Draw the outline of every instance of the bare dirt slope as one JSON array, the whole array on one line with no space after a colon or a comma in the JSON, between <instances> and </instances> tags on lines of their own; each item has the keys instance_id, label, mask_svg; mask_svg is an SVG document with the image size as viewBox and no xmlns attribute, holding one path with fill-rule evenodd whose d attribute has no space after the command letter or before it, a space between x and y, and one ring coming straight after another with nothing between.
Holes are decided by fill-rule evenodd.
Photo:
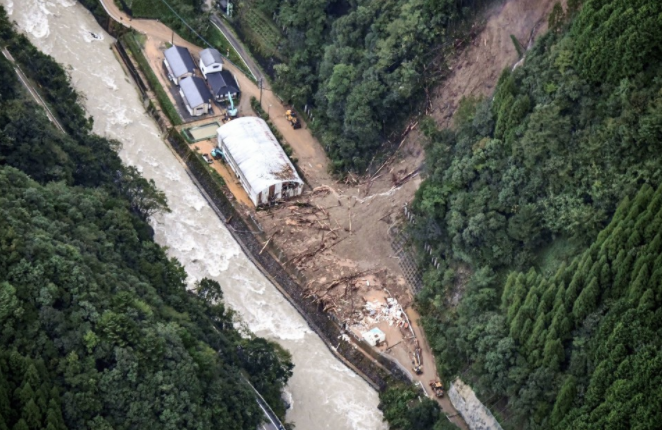
<instances>
[{"instance_id":1,"label":"bare dirt slope","mask_svg":"<svg viewBox=\"0 0 662 430\"><path fill-rule=\"evenodd\" d=\"M448 127L462 97L467 96L490 96L503 69L514 65L518 60L518 55L510 36L514 35L524 49L530 47L536 36L544 33L547 29L547 18L557 0L510 0L496 5L490 10L485 26L469 48L464 50L452 64L453 74L435 91L432 116L440 126Z\"/></svg>"},{"instance_id":2,"label":"bare dirt slope","mask_svg":"<svg viewBox=\"0 0 662 430\"><path fill-rule=\"evenodd\" d=\"M260 221L269 234L275 234L272 240L302 272L315 293L329 299L328 309L338 310L343 306L332 293L336 288L327 291L330 281L366 271L379 272L377 278L382 285L392 287L391 294L405 306L410 302L398 260L394 255L388 231L401 219L403 206L411 201L420 183L419 171L425 159L417 127L412 128L396 158L373 178L359 178L356 182L333 183L326 175L314 176L314 171L305 172L313 187L323 184L327 187L308 193L299 201L305 208L289 204L258 214ZM525 46L546 28L547 17L555 0L511 0L494 6L488 13L483 30L479 32L474 40L452 63L453 74L434 92L431 116L442 126L448 126L460 100L466 95L490 95L503 69L517 63L518 56L510 37L511 33ZM347 298L344 288L339 288L343 300Z\"/></svg>"}]
</instances>

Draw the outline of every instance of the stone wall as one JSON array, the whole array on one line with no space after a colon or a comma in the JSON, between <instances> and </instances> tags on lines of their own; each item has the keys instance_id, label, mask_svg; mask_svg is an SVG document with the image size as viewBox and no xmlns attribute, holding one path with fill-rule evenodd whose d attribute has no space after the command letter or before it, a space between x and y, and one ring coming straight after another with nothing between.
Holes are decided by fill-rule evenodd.
<instances>
[{"instance_id":1,"label":"stone wall","mask_svg":"<svg viewBox=\"0 0 662 430\"><path fill-rule=\"evenodd\" d=\"M481 403L471 388L458 378L452 384L448 393L449 398L451 402L456 409L462 416L471 430L502 430L502 428L488 408Z\"/></svg>"}]
</instances>

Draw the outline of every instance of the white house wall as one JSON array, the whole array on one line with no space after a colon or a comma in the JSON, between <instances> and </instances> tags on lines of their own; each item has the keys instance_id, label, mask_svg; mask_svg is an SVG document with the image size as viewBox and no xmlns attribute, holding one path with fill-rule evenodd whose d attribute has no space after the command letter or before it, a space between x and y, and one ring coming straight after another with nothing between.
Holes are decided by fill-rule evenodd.
<instances>
[{"instance_id":1,"label":"white house wall","mask_svg":"<svg viewBox=\"0 0 662 430\"><path fill-rule=\"evenodd\" d=\"M223 93L221 94L217 94L215 98L218 102L227 100L227 93ZM233 102L236 101L238 92L237 94L235 91L235 93L231 93L232 99L233 97Z\"/></svg>"},{"instance_id":2,"label":"white house wall","mask_svg":"<svg viewBox=\"0 0 662 430\"><path fill-rule=\"evenodd\" d=\"M293 181L286 181L284 182L274 183L275 188L274 195L275 200L282 200L280 199L301 195L303 191L303 184L297 184L297 187L287 190L283 191L283 185L285 182L289 183ZM258 193L258 198L259 204L269 204L269 188L267 188Z\"/></svg>"},{"instance_id":3,"label":"white house wall","mask_svg":"<svg viewBox=\"0 0 662 430\"><path fill-rule=\"evenodd\" d=\"M200 60L199 65L199 67L205 77L206 77L207 74L217 72L221 72L223 69L222 64L220 64L216 63L209 66L205 66L202 60Z\"/></svg>"}]
</instances>

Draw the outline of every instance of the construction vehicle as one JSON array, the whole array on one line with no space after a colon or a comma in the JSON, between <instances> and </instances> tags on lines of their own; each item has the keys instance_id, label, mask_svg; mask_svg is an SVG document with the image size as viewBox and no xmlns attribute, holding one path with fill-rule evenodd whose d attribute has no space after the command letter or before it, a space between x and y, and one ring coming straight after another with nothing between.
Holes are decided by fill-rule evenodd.
<instances>
[{"instance_id":1,"label":"construction vehicle","mask_svg":"<svg viewBox=\"0 0 662 430\"><path fill-rule=\"evenodd\" d=\"M413 356L414 356L412 363L413 365L413 369L416 374L421 374L423 373L422 366L419 356L416 352Z\"/></svg>"},{"instance_id":2,"label":"construction vehicle","mask_svg":"<svg viewBox=\"0 0 662 430\"><path fill-rule=\"evenodd\" d=\"M295 112L292 110L287 110L285 114L285 116L287 120L291 124L294 129L298 129L301 128L301 124L298 119Z\"/></svg>"},{"instance_id":3,"label":"construction vehicle","mask_svg":"<svg viewBox=\"0 0 662 430\"><path fill-rule=\"evenodd\" d=\"M228 92L227 96L230 104L230 108L228 109L227 110L227 114L231 117L236 117L239 109L235 108L231 94Z\"/></svg>"},{"instance_id":4,"label":"construction vehicle","mask_svg":"<svg viewBox=\"0 0 662 430\"><path fill-rule=\"evenodd\" d=\"M221 150L219 148L215 148L211 151L210 155L215 159L221 159L223 158L223 154Z\"/></svg>"},{"instance_id":5,"label":"construction vehicle","mask_svg":"<svg viewBox=\"0 0 662 430\"><path fill-rule=\"evenodd\" d=\"M436 397L440 398L444 396L443 384L438 380L431 380L429 384L431 388L436 396Z\"/></svg>"}]
</instances>

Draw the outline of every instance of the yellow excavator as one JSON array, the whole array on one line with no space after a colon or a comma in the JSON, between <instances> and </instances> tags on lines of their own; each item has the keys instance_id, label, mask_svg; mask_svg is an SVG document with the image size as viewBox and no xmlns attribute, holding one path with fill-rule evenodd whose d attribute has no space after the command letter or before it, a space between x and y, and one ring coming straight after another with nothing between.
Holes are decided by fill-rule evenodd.
<instances>
[{"instance_id":1,"label":"yellow excavator","mask_svg":"<svg viewBox=\"0 0 662 430\"><path fill-rule=\"evenodd\" d=\"M287 120L291 124L294 129L298 129L302 126L298 119L295 112L292 110L287 110L285 114L285 116Z\"/></svg>"},{"instance_id":2,"label":"yellow excavator","mask_svg":"<svg viewBox=\"0 0 662 430\"><path fill-rule=\"evenodd\" d=\"M436 396L436 397L440 398L444 396L443 384L438 380L431 380L429 384Z\"/></svg>"}]
</instances>

